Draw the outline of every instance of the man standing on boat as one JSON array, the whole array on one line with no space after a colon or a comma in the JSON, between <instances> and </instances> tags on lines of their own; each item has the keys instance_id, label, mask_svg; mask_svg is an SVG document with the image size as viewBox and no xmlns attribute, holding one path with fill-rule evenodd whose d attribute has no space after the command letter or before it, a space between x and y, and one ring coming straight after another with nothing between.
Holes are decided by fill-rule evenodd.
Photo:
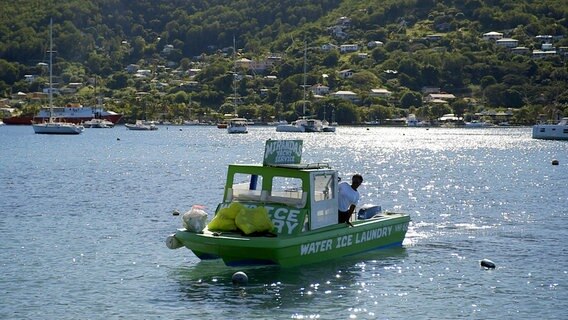
<instances>
[{"instance_id":1,"label":"man standing on boat","mask_svg":"<svg viewBox=\"0 0 568 320\"><path fill-rule=\"evenodd\" d=\"M347 181L339 183L338 190L338 223L346 223L350 224L349 220L355 209L360 197L358 190L357 192L358 187L362 184L363 178L360 174L356 174L352 176L351 186Z\"/></svg>"}]
</instances>

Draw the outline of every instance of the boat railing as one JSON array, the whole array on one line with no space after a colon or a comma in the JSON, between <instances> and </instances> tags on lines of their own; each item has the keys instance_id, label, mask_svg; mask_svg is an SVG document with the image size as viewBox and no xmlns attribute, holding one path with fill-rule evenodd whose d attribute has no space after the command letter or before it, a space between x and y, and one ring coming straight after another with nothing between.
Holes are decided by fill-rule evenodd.
<instances>
[{"instance_id":1,"label":"boat railing","mask_svg":"<svg viewBox=\"0 0 568 320\"><path fill-rule=\"evenodd\" d=\"M300 169L298 170L307 169L326 169L331 167L328 163L301 163L299 164L270 164L267 166L278 167L293 169Z\"/></svg>"}]
</instances>

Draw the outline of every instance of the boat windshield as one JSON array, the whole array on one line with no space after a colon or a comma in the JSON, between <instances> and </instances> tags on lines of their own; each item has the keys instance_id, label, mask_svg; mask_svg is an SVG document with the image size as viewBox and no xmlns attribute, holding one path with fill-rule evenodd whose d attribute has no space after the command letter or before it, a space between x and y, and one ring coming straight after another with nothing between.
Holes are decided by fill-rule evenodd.
<instances>
[{"instance_id":1,"label":"boat windshield","mask_svg":"<svg viewBox=\"0 0 568 320\"><path fill-rule=\"evenodd\" d=\"M299 207L304 207L307 200L307 194L303 189L301 179L292 177L276 176L269 178L268 184L264 184L268 190L262 190L263 186L263 176L243 173L235 173L233 177L233 182L227 194L225 201L259 202L274 203L279 203L290 206Z\"/></svg>"}]
</instances>

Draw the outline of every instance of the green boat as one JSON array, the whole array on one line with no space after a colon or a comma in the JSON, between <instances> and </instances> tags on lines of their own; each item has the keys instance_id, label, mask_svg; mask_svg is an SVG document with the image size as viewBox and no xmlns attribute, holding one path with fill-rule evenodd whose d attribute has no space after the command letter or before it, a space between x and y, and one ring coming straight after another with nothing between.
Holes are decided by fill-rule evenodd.
<instances>
[{"instance_id":1,"label":"green boat","mask_svg":"<svg viewBox=\"0 0 568 320\"><path fill-rule=\"evenodd\" d=\"M227 266L258 265L276 265L287 267L302 265L329 260L373 250L401 246L406 234L410 220L409 215L401 213L381 212L378 206L362 208L355 219L349 223L338 223L338 173L327 164L321 163L301 164L302 140L268 140L265 149L265 160L263 164L229 164L223 200L216 208L215 217L237 203L248 210L259 210L266 213L271 223L270 230L246 234L241 230L219 231L211 228L213 220L202 230L179 229L175 234L169 236L165 242L170 249L186 247L201 259L222 259Z\"/></svg>"}]
</instances>

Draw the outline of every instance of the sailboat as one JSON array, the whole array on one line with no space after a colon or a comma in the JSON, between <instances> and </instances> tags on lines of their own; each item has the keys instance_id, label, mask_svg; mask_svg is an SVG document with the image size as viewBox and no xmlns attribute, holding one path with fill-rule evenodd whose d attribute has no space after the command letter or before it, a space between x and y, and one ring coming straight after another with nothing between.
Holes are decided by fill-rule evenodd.
<instances>
[{"instance_id":1,"label":"sailboat","mask_svg":"<svg viewBox=\"0 0 568 320\"><path fill-rule=\"evenodd\" d=\"M229 134L238 133L248 133L247 123L247 119L243 118L239 118L237 112L237 93L236 80L237 74L236 69L233 74L233 80L234 98L233 96L234 113L235 117L227 120L227 131ZM233 47L234 63L236 68L236 48L235 39L233 39Z\"/></svg>"},{"instance_id":2,"label":"sailboat","mask_svg":"<svg viewBox=\"0 0 568 320\"><path fill-rule=\"evenodd\" d=\"M39 123L33 122L32 124L35 134L79 134L85 130L83 126L77 124L57 121L53 116L53 95L52 80L53 50L52 31L53 27L52 24L52 20L50 20L50 27L49 34L50 40L49 73L49 116L48 120Z\"/></svg>"},{"instance_id":3,"label":"sailboat","mask_svg":"<svg viewBox=\"0 0 568 320\"><path fill-rule=\"evenodd\" d=\"M316 119L311 119L305 116L306 110L306 86L306 71L307 49L307 45L305 44L304 52L303 83L303 116L290 124L281 124L276 127L276 132L321 132L323 128L322 120Z\"/></svg>"}]
</instances>

